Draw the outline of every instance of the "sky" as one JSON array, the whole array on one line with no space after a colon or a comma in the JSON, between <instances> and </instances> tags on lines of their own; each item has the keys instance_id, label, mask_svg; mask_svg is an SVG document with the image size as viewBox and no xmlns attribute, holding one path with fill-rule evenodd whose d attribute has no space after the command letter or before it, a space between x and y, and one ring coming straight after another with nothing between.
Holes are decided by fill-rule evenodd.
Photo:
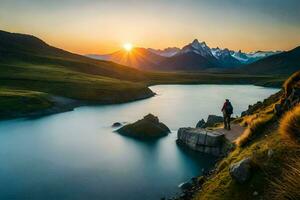
<instances>
[{"instance_id":1,"label":"sky","mask_svg":"<svg viewBox=\"0 0 300 200\"><path fill-rule=\"evenodd\" d=\"M121 48L124 43L131 42L134 46L155 48L180 47L191 42L196 38L200 41L204 41L211 47L216 47L247 51L266 50L288 50L300 45L300 0L294 0L0 0L0 30L30 34L39 37L51 45L80 54L95 53L110 53Z\"/></svg>"}]
</instances>

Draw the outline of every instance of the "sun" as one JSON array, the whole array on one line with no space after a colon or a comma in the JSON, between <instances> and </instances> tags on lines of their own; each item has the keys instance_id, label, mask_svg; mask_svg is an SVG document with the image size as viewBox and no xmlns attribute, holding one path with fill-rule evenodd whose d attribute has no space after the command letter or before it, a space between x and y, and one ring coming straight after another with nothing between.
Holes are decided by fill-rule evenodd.
<instances>
[{"instance_id":1,"label":"sun","mask_svg":"<svg viewBox=\"0 0 300 200\"><path fill-rule=\"evenodd\" d=\"M124 49L128 52L130 52L132 50L133 46L131 43L125 43L123 46Z\"/></svg>"}]
</instances>

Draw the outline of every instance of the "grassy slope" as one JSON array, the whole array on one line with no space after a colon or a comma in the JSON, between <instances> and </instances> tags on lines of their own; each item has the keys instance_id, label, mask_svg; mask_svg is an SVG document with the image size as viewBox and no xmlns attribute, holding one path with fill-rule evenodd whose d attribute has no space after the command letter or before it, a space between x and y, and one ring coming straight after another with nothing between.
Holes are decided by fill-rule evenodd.
<instances>
[{"instance_id":1,"label":"grassy slope","mask_svg":"<svg viewBox=\"0 0 300 200\"><path fill-rule=\"evenodd\" d=\"M274 195L274 183L291 177L286 177L286 173L289 169L288 165L292 165L295 159L300 159L300 144L293 140L283 139L278 130L279 121L274 115L272 110L275 103L279 101L278 97L273 96L274 99L270 99L263 105L258 108L253 114L242 119L243 123L247 122L250 126L252 132L251 136L245 131L248 136L247 142L243 142L241 146L239 146L225 158L217 164L215 173L212 176L203 186L202 190L194 197L195 200L210 199L263 199L273 199ZM229 173L229 166L234 163L235 163L247 157L252 157L255 167L252 178L245 184L240 184L232 179ZM265 121L265 125L257 125L256 121ZM271 157L267 156L270 149L274 152ZM299 179L299 172L298 175L294 174L294 177ZM253 193L258 191L258 195L254 196ZM289 188L284 189L289 190Z\"/></svg>"},{"instance_id":2,"label":"grassy slope","mask_svg":"<svg viewBox=\"0 0 300 200\"><path fill-rule=\"evenodd\" d=\"M96 75L92 75L74 71L65 68L58 65L35 65L26 63L24 64L0 64L1 69L0 80L1 85L12 88L39 91L81 100L92 101L96 101L102 103L116 103L130 100L138 97L138 95L146 94L151 91L143 84L134 83L129 81L116 79L108 77Z\"/></svg>"},{"instance_id":3,"label":"grassy slope","mask_svg":"<svg viewBox=\"0 0 300 200\"><path fill-rule=\"evenodd\" d=\"M27 113L45 109L47 109L53 106L53 101L52 103L49 99L49 95L45 93L31 91L23 90L14 90L7 88L1 87L0 90L0 103L1 107L0 118L5 118L11 114L12 112L16 113L20 116Z\"/></svg>"},{"instance_id":4,"label":"grassy slope","mask_svg":"<svg viewBox=\"0 0 300 200\"><path fill-rule=\"evenodd\" d=\"M117 103L130 101L151 96L152 92L143 84L103 76L86 74L87 73L77 72L58 65L38 65L27 63L11 63L7 64L0 64L0 84L2 88L0 91L0 116L6 116L8 118L16 116L19 116L19 112L24 114L34 112L39 109L49 108L44 106L46 104L50 106L55 104L48 98L53 95L71 98L88 102L107 103ZM20 96L24 99L28 98L28 95L33 93L36 95L30 96L31 101L19 101ZM23 107L27 107L29 109L23 109ZM20 90L24 91L21 93L18 91ZM8 109L12 112L7 112Z\"/></svg>"},{"instance_id":5,"label":"grassy slope","mask_svg":"<svg viewBox=\"0 0 300 200\"><path fill-rule=\"evenodd\" d=\"M18 109L20 113L30 113L46 107L42 106L48 102L53 106L56 103L51 100L52 95L67 97L87 102L108 103L116 103L125 102L148 97L153 95L152 91L144 84L139 82L146 79L143 72L128 67L105 61L99 61L91 59L62 50L51 46L39 39L33 36L20 34L16 34L0 31L0 80L1 90L10 91L9 94L0 95L0 115L8 117L19 116ZM36 94L30 97L32 101L19 101L20 96L26 100L31 92ZM28 109L23 109L23 107L28 107ZM6 111L11 109L11 113ZM14 105L18 102L19 105ZM23 91L21 94L19 90Z\"/></svg>"}]
</instances>

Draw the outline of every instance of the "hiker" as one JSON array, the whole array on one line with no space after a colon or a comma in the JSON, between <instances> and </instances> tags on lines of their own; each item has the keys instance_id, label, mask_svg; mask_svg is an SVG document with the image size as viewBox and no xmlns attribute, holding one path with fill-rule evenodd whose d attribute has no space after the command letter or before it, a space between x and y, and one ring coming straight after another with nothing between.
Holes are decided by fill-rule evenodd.
<instances>
[{"instance_id":1,"label":"hiker","mask_svg":"<svg viewBox=\"0 0 300 200\"><path fill-rule=\"evenodd\" d=\"M224 128L228 130L232 129L230 127L231 114L233 114L233 108L231 102L227 99L226 99L221 111L223 112L224 122Z\"/></svg>"}]
</instances>

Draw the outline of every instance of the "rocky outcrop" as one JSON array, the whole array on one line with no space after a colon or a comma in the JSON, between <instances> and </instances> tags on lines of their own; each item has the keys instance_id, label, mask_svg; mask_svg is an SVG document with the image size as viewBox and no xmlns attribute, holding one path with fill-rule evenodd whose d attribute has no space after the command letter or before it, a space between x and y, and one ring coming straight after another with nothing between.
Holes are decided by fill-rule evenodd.
<instances>
[{"instance_id":1,"label":"rocky outcrop","mask_svg":"<svg viewBox=\"0 0 300 200\"><path fill-rule=\"evenodd\" d=\"M155 116L151 114L147 114L143 119L139 120L134 123L125 125L116 131L119 133L128 136L141 139L150 139L162 137L168 135L169 132L170 134L170 129L164 124L159 121L158 117Z\"/></svg>"},{"instance_id":2,"label":"rocky outcrop","mask_svg":"<svg viewBox=\"0 0 300 200\"><path fill-rule=\"evenodd\" d=\"M196 128L205 128L205 127L206 121L205 123L204 119L202 119L196 124Z\"/></svg>"},{"instance_id":3,"label":"rocky outcrop","mask_svg":"<svg viewBox=\"0 0 300 200\"><path fill-rule=\"evenodd\" d=\"M196 128L201 128L214 127L215 125L223 122L223 117L221 116L213 115L209 115L206 121L206 123L204 119L202 119L197 123Z\"/></svg>"},{"instance_id":4,"label":"rocky outcrop","mask_svg":"<svg viewBox=\"0 0 300 200\"><path fill-rule=\"evenodd\" d=\"M220 133L216 131L212 131L199 128L180 128L178 131L177 140L178 144L182 144L194 150L218 156L226 153L229 147L228 141L226 139L223 133Z\"/></svg>"},{"instance_id":5,"label":"rocky outcrop","mask_svg":"<svg viewBox=\"0 0 300 200\"><path fill-rule=\"evenodd\" d=\"M280 99L282 95L282 91L280 91L276 93L267 98L261 102L262 101L259 101L256 103L252 105L249 105L247 110L242 112L241 115L242 117L247 115L251 115L255 113L260 109L260 110L265 108L275 103Z\"/></svg>"},{"instance_id":6,"label":"rocky outcrop","mask_svg":"<svg viewBox=\"0 0 300 200\"><path fill-rule=\"evenodd\" d=\"M221 123L223 122L223 117L221 116L213 115L209 115L207 119L207 121L205 125L205 127L212 127L216 125L214 124Z\"/></svg>"},{"instance_id":7,"label":"rocky outcrop","mask_svg":"<svg viewBox=\"0 0 300 200\"><path fill-rule=\"evenodd\" d=\"M238 182L240 183L244 183L245 182L250 178L251 174L251 159L248 157L236 163L231 165L229 169L229 172L232 178Z\"/></svg>"}]
</instances>

